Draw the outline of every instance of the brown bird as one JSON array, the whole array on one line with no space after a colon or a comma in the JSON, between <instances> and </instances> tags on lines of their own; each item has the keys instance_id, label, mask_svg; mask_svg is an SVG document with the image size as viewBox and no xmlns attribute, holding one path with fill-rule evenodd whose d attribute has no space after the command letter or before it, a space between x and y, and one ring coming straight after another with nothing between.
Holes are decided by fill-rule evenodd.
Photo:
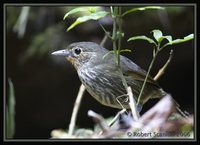
<instances>
[{"instance_id":1,"label":"brown bird","mask_svg":"<svg viewBox=\"0 0 200 145\"><path fill-rule=\"evenodd\" d=\"M122 83L119 71L116 65L115 54L111 53L107 54L109 51L97 44L92 42L78 42L67 46L64 50L60 50L52 53L54 55L64 56L75 68L82 83L85 87L88 92L98 101L102 104L111 107L120 109L124 107L125 108L130 108L128 102L129 102L126 90ZM132 61L124 56L120 55L121 70L127 83L132 89L133 95L136 102L138 97L146 75L146 71L142 69ZM151 76L149 76L145 87L141 97L140 103L140 107L151 98L160 98L166 94L156 81L153 80ZM107 57L103 57L106 53Z\"/></svg>"}]
</instances>

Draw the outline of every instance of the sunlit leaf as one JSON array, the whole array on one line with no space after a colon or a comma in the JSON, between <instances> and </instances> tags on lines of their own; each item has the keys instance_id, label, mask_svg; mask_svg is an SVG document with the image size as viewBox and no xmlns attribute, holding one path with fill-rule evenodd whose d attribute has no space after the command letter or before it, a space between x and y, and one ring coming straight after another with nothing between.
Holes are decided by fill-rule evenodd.
<instances>
[{"instance_id":1,"label":"sunlit leaf","mask_svg":"<svg viewBox=\"0 0 200 145\"><path fill-rule=\"evenodd\" d=\"M167 39L170 44L172 43L172 36L166 35L168 36L163 36L158 39L159 43L163 42L162 41L162 40Z\"/></svg>"},{"instance_id":2,"label":"sunlit leaf","mask_svg":"<svg viewBox=\"0 0 200 145\"><path fill-rule=\"evenodd\" d=\"M64 15L63 20L64 20L70 15L80 12L84 12L87 11L85 12L95 13L97 9L101 8L99 7L80 7L73 9Z\"/></svg>"},{"instance_id":3,"label":"sunlit leaf","mask_svg":"<svg viewBox=\"0 0 200 145\"><path fill-rule=\"evenodd\" d=\"M155 41L150 38L149 38L145 36L135 36L130 38L129 37L128 41L139 40L145 40L149 42L150 43L152 43L156 44Z\"/></svg>"},{"instance_id":4,"label":"sunlit leaf","mask_svg":"<svg viewBox=\"0 0 200 145\"><path fill-rule=\"evenodd\" d=\"M124 37L124 33L123 33L119 31L117 31L117 37L119 38L120 37Z\"/></svg>"},{"instance_id":5,"label":"sunlit leaf","mask_svg":"<svg viewBox=\"0 0 200 145\"><path fill-rule=\"evenodd\" d=\"M141 11L149 9L162 9L162 10L165 8L158 6L145 6L147 7L143 7L135 8L131 9L123 13L122 16L124 16L130 13L137 11Z\"/></svg>"},{"instance_id":6,"label":"sunlit leaf","mask_svg":"<svg viewBox=\"0 0 200 145\"><path fill-rule=\"evenodd\" d=\"M171 44L177 44L185 42L193 39L194 38L194 34L191 34L187 36L182 39L176 39L171 42Z\"/></svg>"},{"instance_id":7,"label":"sunlit leaf","mask_svg":"<svg viewBox=\"0 0 200 145\"><path fill-rule=\"evenodd\" d=\"M131 52L131 50L129 49L123 49L119 51L121 52L119 53L124 52Z\"/></svg>"},{"instance_id":8,"label":"sunlit leaf","mask_svg":"<svg viewBox=\"0 0 200 145\"><path fill-rule=\"evenodd\" d=\"M187 36L182 39L176 39L171 41L170 43L170 40L168 44L167 42L162 48L162 49L165 48L165 47L170 45L182 43L193 39L194 38L194 34L191 34ZM170 37L170 39L171 39L171 38ZM169 39L168 38L168 40L169 40Z\"/></svg>"},{"instance_id":9,"label":"sunlit leaf","mask_svg":"<svg viewBox=\"0 0 200 145\"><path fill-rule=\"evenodd\" d=\"M161 31L159 30L153 30L152 32L154 37L157 41L159 44L162 40L162 37L163 35Z\"/></svg>"},{"instance_id":10,"label":"sunlit leaf","mask_svg":"<svg viewBox=\"0 0 200 145\"><path fill-rule=\"evenodd\" d=\"M92 20L97 20L104 17L109 13L105 11L99 11L95 13L91 13L90 15L84 16L77 18L77 20L66 30L68 31L75 27L76 26L87 21Z\"/></svg>"}]
</instances>

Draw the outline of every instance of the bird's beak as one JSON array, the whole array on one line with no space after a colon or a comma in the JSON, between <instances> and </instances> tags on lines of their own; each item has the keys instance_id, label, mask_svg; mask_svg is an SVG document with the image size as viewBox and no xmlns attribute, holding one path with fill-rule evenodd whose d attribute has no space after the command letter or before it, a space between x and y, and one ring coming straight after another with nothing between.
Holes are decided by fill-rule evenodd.
<instances>
[{"instance_id":1,"label":"bird's beak","mask_svg":"<svg viewBox=\"0 0 200 145\"><path fill-rule=\"evenodd\" d=\"M70 53L69 52L68 50L58 50L60 51L56 51L50 54L53 54L51 55L63 56L68 57Z\"/></svg>"}]
</instances>

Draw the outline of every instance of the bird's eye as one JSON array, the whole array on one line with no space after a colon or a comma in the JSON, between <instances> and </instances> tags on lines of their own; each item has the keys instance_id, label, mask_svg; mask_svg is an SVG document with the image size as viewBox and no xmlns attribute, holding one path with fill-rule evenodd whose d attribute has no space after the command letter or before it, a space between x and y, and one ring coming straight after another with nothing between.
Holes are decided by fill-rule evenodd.
<instances>
[{"instance_id":1,"label":"bird's eye","mask_svg":"<svg viewBox=\"0 0 200 145\"><path fill-rule=\"evenodd\" d=\"M75 54L78 55L80 54L82 50L80 49L82 48L75 48L74 51Z\"/></svg>"}]
</instances>

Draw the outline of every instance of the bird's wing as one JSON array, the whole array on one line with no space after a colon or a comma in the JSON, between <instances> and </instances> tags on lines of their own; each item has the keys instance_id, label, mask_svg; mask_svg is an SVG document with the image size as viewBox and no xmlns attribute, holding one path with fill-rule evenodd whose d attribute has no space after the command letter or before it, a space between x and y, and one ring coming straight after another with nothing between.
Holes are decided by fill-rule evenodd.
<instances>
[{"instance_id":1,"label":"bird's wing","mask_svg":"<svg viewBox=\"0 0 200 145\"><path fill-rule=\"evenodd\" d=\"M132 79L144 82L147 72L146 71L142 69L137 65L129 59L125 57L121 56L121 61L122 65L121 66L123 74L126 77L131 77ZM148 79L147 77L147 82L153 84L157 86L159 86L157 82L149 75Z\"/></svg>"},{"instance_id":2,"label":"bird's wing","mask_svg":"<svg viewBox=\"0 0 200 145\"><path fill-rule=\"evenodd\" d=\"M120 60L121 66L121 67L123 74L126 79L130 79L139 81L144 82L147 72L141 68L139 66L129 59L121 55L120 57L121 61ZM101 67L99 68L104 68L104 70L109 70L110 75L112 72L112 76L120 77L119 76L119 74L115 64L116 64L116 62L113 54L109 54L105 59L104 58L101 64L99 64L97 65ZM147 83L150 83L155 85L159 87L158 83L149 75L148 80L147 78Z\"/></svg>"}]
</instances>

